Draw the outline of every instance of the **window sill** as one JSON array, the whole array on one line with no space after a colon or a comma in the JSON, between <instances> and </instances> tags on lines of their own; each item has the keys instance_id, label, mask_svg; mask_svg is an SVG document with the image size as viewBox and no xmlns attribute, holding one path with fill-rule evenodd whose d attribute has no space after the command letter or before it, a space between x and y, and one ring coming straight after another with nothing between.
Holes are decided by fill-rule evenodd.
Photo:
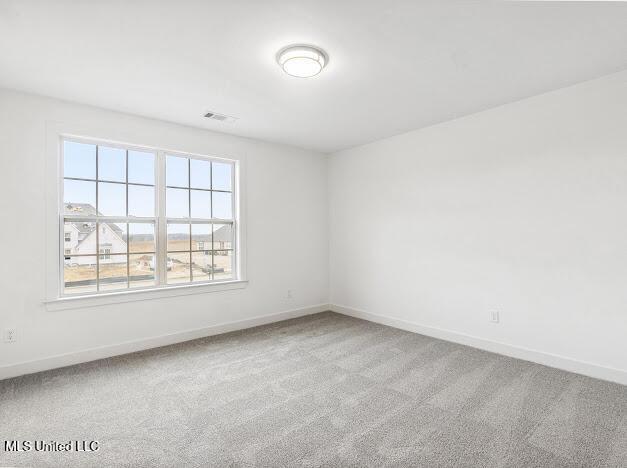
<instances>
[{"instance_id":1,"label":"window sill","mask_svg":"<svg viewBox=\"0 0 627 468\"><path fill-rule=\"evenodd\" d=\"M44 301L47 311L57 311L81 308L87 308L136 301L150 300L196 294L202 294L214 292L225 291L245 288L248 284L248 280L236 280L217 283L171 286L159 288L130 291L125 291L102 294L72 297L65 297Z\"/></svg>"}]
</instances>

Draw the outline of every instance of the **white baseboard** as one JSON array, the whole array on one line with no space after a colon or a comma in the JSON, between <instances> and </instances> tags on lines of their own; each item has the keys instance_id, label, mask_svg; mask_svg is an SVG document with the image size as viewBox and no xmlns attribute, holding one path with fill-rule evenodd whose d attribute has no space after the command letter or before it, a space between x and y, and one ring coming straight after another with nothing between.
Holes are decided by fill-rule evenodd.
<instances>
[{"instance_id":1,"label":"white baseboard","mask_svg":"<svg viewBox=\"0 0 627 468\"><path fill-rule=\"evenodd\" d=\"M58 355L38 360L27 361L0 367L0 380L13 377L96 360L182 342L272 323L330 310L330 306L326 303L313 306L296 309L217 325L198 329L194 329L155 337L88 349L76 352Z\"/></svg>"},{"instance_id":2,"label":"white baseboard","mask_svg":"<svg viewBox=\"0 0 627 468\"><path fill-rule=\"evenodd\" d=\"M390 317L375 314L341 305L331 304L329 309L335 312L404 330L469 346L507 356L537 363L547 366L596 378L627 385L627 372L622 370L577 360L562 356L495 341L488 340L474 336L439 328L421 325L416 323Z\"/></svg>"}]
</instances>

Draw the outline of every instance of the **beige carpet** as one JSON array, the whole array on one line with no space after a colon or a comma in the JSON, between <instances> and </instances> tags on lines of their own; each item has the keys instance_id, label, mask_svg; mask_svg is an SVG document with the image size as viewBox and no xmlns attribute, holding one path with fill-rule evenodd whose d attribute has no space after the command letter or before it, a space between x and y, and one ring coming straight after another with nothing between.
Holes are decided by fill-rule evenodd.
<instances>
[{"instance_id":1,"label":"beige carpet","mask_svg":"<svg viewBox=\"0 0 627 468\"><path fill-rule=\"evenodd\" d=\"M0 466L268 466L409 466L432 467L470 466L477 467L627 467L627 387L605 382L331 313L329 312L187 343L8 380L0 381L0 433L3 440L95 440L100 443L98 452L7 452L0 446Z\"/></svg>"}]
</instances>

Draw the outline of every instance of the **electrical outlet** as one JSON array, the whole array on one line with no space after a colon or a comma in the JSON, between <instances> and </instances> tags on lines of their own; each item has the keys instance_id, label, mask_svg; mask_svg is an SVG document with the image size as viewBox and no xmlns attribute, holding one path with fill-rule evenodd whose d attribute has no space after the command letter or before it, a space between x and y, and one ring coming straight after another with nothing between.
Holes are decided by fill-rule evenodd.
<instances>
[{"instance_id":1,"label":"electrical outlet","mask_svg":"<svg viewBox=\"0 0 627 468\"><path fill-rule=\"evenodd\" d=\"M293 290L289 289L288 288L286 296L288 300L289 299L292 299L293 297L292 291Z\"/></svg>"},{"instance_id":2,"label":"electrical outlet","mask_svg":"<svg viewBox=\"0 0 627 468\"><path fill-rule=\"evenodd\" d=\"M491 312L490 321L494 323L499 323L499 312L497 311L493 311Z\"/></svg>"},{"instance_id":3,"label":"electrical outlet","mask_svg":"<svg viewBox=\"0 0 627 468\"><path fill-rule=\"evenodd\" d=\"M4 342L7 343L11 343L16 341L16 329L14 328L8 328L4 330Z\"/></svg>"}]
</instances>

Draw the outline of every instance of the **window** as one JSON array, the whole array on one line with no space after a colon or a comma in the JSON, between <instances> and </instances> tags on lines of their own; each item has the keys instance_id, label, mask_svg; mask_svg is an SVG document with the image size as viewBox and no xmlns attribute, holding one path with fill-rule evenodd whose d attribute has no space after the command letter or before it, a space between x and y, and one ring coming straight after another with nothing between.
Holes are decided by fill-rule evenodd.
<instances>
[{"instance_id":1,"label":"window","mask_svg":"<svg viewBox=\"0 0 627 468\"><path fill-rule=\"evenodd\" d=\"M62 142L63 174L60 219L63 234L62 253L62 295L90 294L129 289L164 287L172 285L219 282L237 279L235 243L236 228L235 205L235 161L168 152L152 149L120 146L63 137Z\"/></svg>"},{"instance_id":2,"label":"window","mask_svg":"<svg viewBox=\"0 0 627 468\"><path fill-rule=\"evenodd\" d=\"M101 255L100 256L100 260L110 260L111 258L110 253L111 255L111 250L110 246L103 248L102 249L103 246L102 245L99 251Z\"/></svg>"}]
</instances>

